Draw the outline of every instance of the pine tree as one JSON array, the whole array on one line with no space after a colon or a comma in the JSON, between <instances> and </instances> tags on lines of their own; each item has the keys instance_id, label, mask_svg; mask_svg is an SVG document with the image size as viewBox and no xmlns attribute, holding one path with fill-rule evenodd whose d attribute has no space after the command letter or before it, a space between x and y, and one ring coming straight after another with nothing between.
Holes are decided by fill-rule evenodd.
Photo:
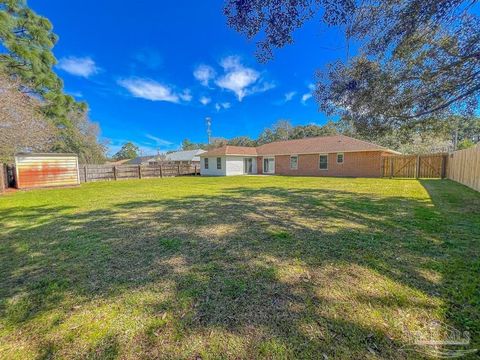
<instances>
[{"instance_id":1,"label":"pine tree","mask_svg":"<svg viewBox=\"0 0 480 360\"><path fill-rule=\"evenodd\" d=\"M56 60L53 54L52 50L58 39L57 35L53 33L53 26L48 19L37 14L28 7L25 0L0 0L0 42L6 52L0 55L0 72L5 73L21 83L19 89L23 92L43 100L42 110L45 116L56 128L56 138L50 151L61 151L77 153L84 161L91 161L100 162L104 159L105 147L97 142L95 135L98 131L91 130L96 126L88 122L88 107L86 103L76 102L74 98L64 93L63 88L63 83L53 70ZM86 133L85 129L89 129Z\"/></svg>"},{"instance_id":2,"label":"pine tree","mask_svg":"<svg viewBox=\"0 0 480 360\"><path fill-rule=\"evenodd\" d=\"M52 49L59 38L52 31L53 27L49 20L38 15L28 8L25 0L1 0L0 5L0 40L7 53L0 55L0 64L8 74L19 76L24 84L28 84L35 92L44 96L51 92L57 95L62 93L62 82L52 69L56 62Z\"/></svg>"}]
</instances>

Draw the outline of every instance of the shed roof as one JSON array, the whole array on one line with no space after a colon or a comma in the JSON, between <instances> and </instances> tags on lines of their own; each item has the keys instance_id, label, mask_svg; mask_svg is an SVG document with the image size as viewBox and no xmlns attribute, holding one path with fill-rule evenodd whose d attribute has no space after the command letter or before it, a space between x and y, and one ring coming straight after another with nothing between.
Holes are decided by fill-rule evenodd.
<instances>
[{"instance_id":1,"label":"shed roof","mask_svg":"<svg viewBox=\"0 0 480 360\"><path fill-rule=\"evenodd\" d=\"M44 157L49 156L56 157L73 156L77 157L77 154L73 153L37 153L19 152L21 153L16 153L15 156L20 156L39 157Z\"/></svg>"}]
</instances>

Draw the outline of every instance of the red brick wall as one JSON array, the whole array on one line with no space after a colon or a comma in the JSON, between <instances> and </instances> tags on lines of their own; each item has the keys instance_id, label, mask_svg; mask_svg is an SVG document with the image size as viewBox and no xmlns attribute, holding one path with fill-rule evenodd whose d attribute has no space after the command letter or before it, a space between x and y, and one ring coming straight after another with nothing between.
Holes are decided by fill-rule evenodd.
<instances>
[{"instance_id":1,"label":"red brick wall","mask_svg":"<svg viewBox=\"0 0 480 360\"><path fill-rule=\"evenodd\" d=\"M261 157L257 157L257 172L258 174L262 174L263 172L263 158Z\"/></svg>"},{"instance_id":2,"label":"red brick wall","mask_svg":"<svg viewBox=\"0 0 480 360\"><path fill-rule=\"evenodd\" d=\"M316 176L375 177L381 177L381 152L376 151L374 152L360 152L344 153L344 160L343 164L337 164L336 159L336 153L328 154L328 170L319 170L319 154L298 155L298 169L294 170L290 169L290 155L283 155L275 156L275 174L281 175ZM257 158L258 173L262 173L262 157Z\"/></svg>"}]
</instances>

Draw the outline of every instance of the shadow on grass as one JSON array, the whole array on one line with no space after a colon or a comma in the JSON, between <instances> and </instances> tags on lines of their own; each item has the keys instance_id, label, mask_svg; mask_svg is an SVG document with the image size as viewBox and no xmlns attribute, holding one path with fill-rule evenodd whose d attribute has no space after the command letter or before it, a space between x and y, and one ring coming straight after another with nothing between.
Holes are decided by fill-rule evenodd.
<instances>
[{"instance_id":1,"label":"shadow on grass","mask_svg":"<svg viewBox=\"0 0 480 360\"><path fill-rule=\"evenodd\" d=\"M474 340L480 336L478 283L480 228L479 219L480 197L448 181L421 181L432 199L391 196L382 197L345 191L272 187L257 189L242 187L223 189L216 195L119 203L114 208L82 212L70 207L7 208L0 213L0 227L15 218L19 226L5 226L0 249L0 308L3 327L13 330L24 328L50 311L62 309L58 325L72 314L72 298L76 307L100 299L108 301L122 294L148 288L168 295L149 302L147 312L150 319L144 330L135 337L135 345L145 357L221 354L237 345L239 352L229 357L310 358L332 357L339 358L405 358L403 330L415 330L421 323L443 315L460 329L471 331ZM83 356L104 352L113 358L120 353L117 334L109 334ZM71 339L49 348L49 356L65 347ZM477 206L464 213L462 207L467 199ZM187 344L198 336L208 345ZM231 344L225 334L245 342ZM42 340L32 334L31 339L43 346ZM224 335L215 338L217 331Z\"/></svg>"}]
</instances>

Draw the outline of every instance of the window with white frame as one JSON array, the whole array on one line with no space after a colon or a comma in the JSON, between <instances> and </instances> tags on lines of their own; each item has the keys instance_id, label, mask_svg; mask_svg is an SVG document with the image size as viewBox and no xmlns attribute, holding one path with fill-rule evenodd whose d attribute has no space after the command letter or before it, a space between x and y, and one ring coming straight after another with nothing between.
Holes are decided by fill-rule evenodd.
<instances>
[{"instance_id":1,"label":"window with white frame","mask_svg":"<svg viewBox=\"0 0 480 360\"><path fill-rule=\"evenodd\" d=\"M204 158L204 168L207 169L209 168L209 163L208 159L209 160L208 158Z\"/></svg>"},{"instance_id":2,"label":"window with white frame","mask_svg":"<svg viewBox=\"0 0 480 360\"><path fill-rule=\"evenodd\" d=\"M342 153L337 153L337 164L343 164L344 160L344 154Z\"/></svg>"},{"instance_id":3,"label":"window with white frame","mask_svg":"<svg viewBox=\"0 0 480 360\"><path fill-rule=\"evenodd\" d=\"M290 157L290 169L294 170L298 169L298 157L297 155L293 155L291 156Z\"/></svg>"},{"instance_id":4,"label":"window with white frame","mask_svg":"<svg viewBox=\"0 0 480 360\"><path fill-rule=\"evenodd\" d=\"M221 158L219 157L218 156L216 160L217 162L217 169L221 169L222 168L221 163Z\"/></svg>"},{"instance_id":5,"label":"window with white frame","mask_svg":"<svg viewBox=\"0 0 480 360\"><path fill-rule=\"evenodd\" d=\"M325 155L320 155L319 164L320 171L321 170L328 170L328 155L324 154Z\"/></svg>"}]
</instances>

